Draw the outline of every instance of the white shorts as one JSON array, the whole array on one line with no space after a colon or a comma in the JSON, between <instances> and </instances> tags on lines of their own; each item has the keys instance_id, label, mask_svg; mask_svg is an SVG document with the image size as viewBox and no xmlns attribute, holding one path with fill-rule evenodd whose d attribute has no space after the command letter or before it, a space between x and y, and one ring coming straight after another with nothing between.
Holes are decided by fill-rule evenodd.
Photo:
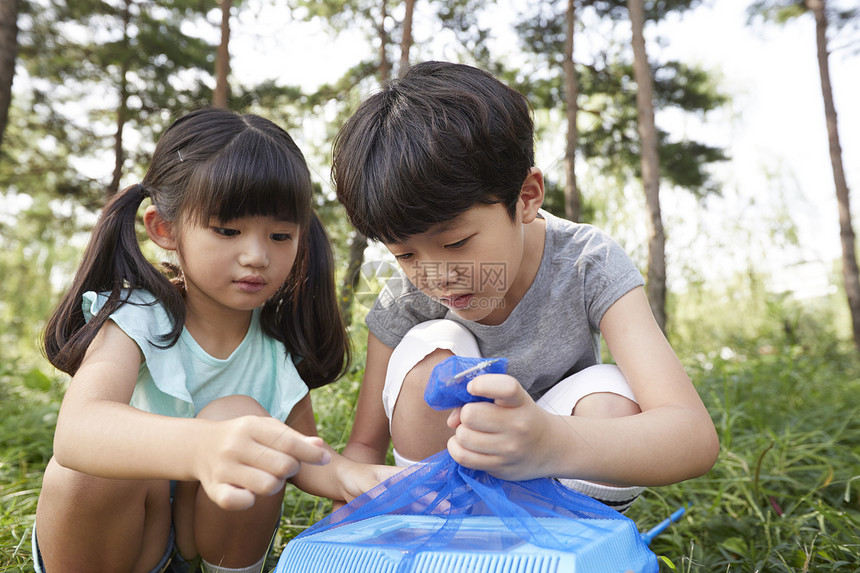
<instances>
[{"instance_id":1,"label":"white shorts","mask_svg":"<svg viewBox=\"0 0 860 573\"><path fill-rule=\"evenodd\" d=\"M446 349L459 356L481 358L480 351L472 333L456 322L440 319L419 323L407 333L392 353L386 375L382 398L384 410L389 420L390 430L392 416L405 376L425 357L437 349ZM637 402L626 380L616 365L597 365L585 369L562 380L545 393L536 403L548 412L559 415L570 415L579 401L586 396L596 393L613 393ZM636 486L628 487L616 487L580 480L561 478L560 483L586 494L620 511L628 509L644 488ZM408 466L416 462L403 457L394 449L393 454L397 466Z\"/></svg>"}]
</instances>

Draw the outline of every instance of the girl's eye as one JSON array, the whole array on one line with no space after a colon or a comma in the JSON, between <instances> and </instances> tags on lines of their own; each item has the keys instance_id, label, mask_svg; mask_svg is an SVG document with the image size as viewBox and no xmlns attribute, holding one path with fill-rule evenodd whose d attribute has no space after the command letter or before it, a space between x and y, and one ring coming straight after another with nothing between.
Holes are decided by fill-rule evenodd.
<instances>
[{"instance_id":1,"label":"girl's eye","mask_svg":"<svg viewBox=\"0 0 860 573\"><path fill-rule=\"evenodd\" d=\"M231 237L239 235L240 233L238 230L234 229L219 227L212 227L212 230L217 234L227 237Z\"/></svg>"},{"instance_id":2,"label":"girl's eye","mask_svg":"<svg viewBox=\"0 0 860 573\"><path fill-rule=\"evenodd\" d=\"M288 233L275 233L271 235L270 234L271 239L277 242L280 242L287 241L292 239L292 235Z\"/></svg>"}]
</instances>

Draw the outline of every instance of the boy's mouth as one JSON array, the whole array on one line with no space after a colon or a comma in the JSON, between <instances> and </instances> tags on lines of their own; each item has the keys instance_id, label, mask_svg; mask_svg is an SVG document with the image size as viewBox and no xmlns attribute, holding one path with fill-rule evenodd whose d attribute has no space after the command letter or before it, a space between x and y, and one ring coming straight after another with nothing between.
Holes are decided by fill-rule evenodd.
<instances>
[{"instance_id":1,"label":"boy's mouth","mask_svg":"<svg viewBox=\"0 0 860 573\"><path fill-rule=\"evenodd\" d=\"M455 295L443 297L441 299L442 303L445 305L455 309L462 309L467 308L474 294L462 294L460 295Z\"/></svg>"}]
</instances>

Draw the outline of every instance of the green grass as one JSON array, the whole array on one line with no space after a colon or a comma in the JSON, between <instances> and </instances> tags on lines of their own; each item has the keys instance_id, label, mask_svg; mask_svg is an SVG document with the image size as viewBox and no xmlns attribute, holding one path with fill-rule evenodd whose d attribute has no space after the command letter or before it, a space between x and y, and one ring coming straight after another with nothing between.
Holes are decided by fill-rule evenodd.
<instances>
[{"instance_id":1,"label":"green grass","mask_svg":"<svg viewBox=\"0 0 860 573\"><path fill-rule=\"evenodd\" d=\"M703 357L687 366L712 414L721 439L721 455L713 470L704 477L673 486L649 490L629 514L641 526L646 526L684 503L693 503L687 516L651 544L655 552L670 559L679 571L860 571L860 394L860 366L853 352L807 355L798 346L776 349L722 352L724 356Z\"/></svg>"},{"instance_id":2,"label":"green grass","mask_svg":"<svg viewBox=\"0 0 860 573\"><path fill-rule=\"evenodd\" d=\"M721 456L714 469L704 477L668 487L648 489L629 513L642 530L649 529L681 505L692 503L687 515L653 541L652 550L665 558L660 571L745 572L860 571L860 364L853 350L821 345L807 349L797 345L759 347L735 341L734 347L683 359L712 415L721 438ZM52 434L62 390L61 384L36 370L28 370L13 363L0 367L0 572L31 570L29 537L42 471L50 454ZM336 448L342 448L348 437L362 368L363 348L357 348L357 360L347 378L312 393L321 435ZM290 489L285 497L284 514L271 567L287 541L330 512L330 502Z\"/></svg>"},{"instance_id":3,"label":"green grass","mask_svg":"<svg viewBox=\"0 0 860 573\"><path fill-rule=\"evenodd\" d=\"M31 571L30 533L34 517L42 474L51 454L53 432L62 394L59 384L36 369L24 369L15 364L0 364L0 571Z\"/></svg>"}]
</instances>

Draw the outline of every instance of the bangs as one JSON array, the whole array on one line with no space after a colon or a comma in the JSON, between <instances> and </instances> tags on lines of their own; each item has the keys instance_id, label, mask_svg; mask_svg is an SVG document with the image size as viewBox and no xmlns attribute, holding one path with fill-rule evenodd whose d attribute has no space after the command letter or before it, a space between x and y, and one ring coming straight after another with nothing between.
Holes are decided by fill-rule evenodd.
<instances>
[{"instance_id":1,"label":"bangs","mask_svg":"<svg viewBox=\"0 0 860 573\"><path fill-rule=\"evenodd\" d=\"M307 225L310 215L312 189L309 172L301 156L296 157L296 149L285 142L281 145L272 145L274 137L249 128L238 135L218 153L197 168L189 181L183 212L191 214L192 220L198 224L205 225L213 218L223 222L242 217L253 216L271 216L298 224L303 227Z\"/></svg>"},{"instance_id":2,"label":"bangs","mask_svg":"<svg viewBox=\"0 0 860 573\"><path fill-rule=\"evenodd\" d=\"M387 244L399 243L458 217L476 205L504 203L510 212L511 198L517 198L522 179L518 179L515 184L503 187L488 177L481 177L481 167L470 160L474 153L466 137L458 137L457 144L444 146L432 131L421 131L418 136L411 132L418 121L393 121L383 122L366 138L364 153L368 159L359 163L342 162L335 166L340 193L349 193L355 200L350 202L349 217L354 226L368 238ZM431 110L419 110L427 116L434 115ZM450 126L437 130L451 133Z\"/></svg>"}]
</instances>

